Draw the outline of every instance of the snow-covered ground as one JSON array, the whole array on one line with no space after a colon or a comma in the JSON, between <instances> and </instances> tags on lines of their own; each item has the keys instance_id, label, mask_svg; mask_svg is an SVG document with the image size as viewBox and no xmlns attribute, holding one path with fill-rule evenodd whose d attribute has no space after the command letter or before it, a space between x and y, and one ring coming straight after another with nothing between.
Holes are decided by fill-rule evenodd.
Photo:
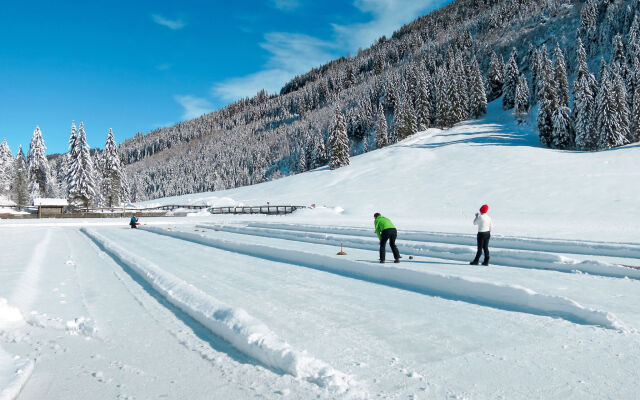
<instances>
[{"instance_id":1,"label":"snow-covered ground","mask_svg":"<svg viewBox=\"0 0 640 400\"><path fill-rule=\"evenodd\" d=\"M463 399L510 398L636 399L640 357L640 270L621 265L640 266L638 185L640 150L636 145L602 153L572 153L539 148L535 136L511 123L492 103L491 118L462 124L447 131L429 130L388 148L353 158L350 166L334 171L322 169L252 187L159 200L148 203L207 203L213 205L314 204L318 206L286 216L205 216L143 219L139 230L130 230L125 219L47 220L0 220L0 399L227 398L386 398ZM469 266L474 251L472 217L482 203L489 203L495 227L491 238L492 266ZM401 264L378 264L372 214L377 210L392 219L398 228ZM337 255L341 243L347 255Z\"/></svg>"}]
</instances>

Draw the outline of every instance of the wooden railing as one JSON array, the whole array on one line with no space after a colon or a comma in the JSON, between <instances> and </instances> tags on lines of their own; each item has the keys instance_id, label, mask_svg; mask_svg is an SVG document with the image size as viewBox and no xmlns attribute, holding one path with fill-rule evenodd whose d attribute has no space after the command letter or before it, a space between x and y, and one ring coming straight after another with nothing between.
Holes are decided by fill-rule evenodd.
<instances>
[{"instance_id":1,"label":"wooden railing","mask_svg":"<svg viewBox=\"0 0 640 400\"><path fill-rule=\"evenodd\" d=\"M180 205L172 204L170 205L163 205L154 207L128 208L126 210L127 213L138 212L161 211L159 210L169 211L179 209L208 209L213 214L256 214L279 215L292 213L298 209L305 208L305 206L281 205L246 206L220 207L211 207L207 205ZM90 208L86 211L91 212L110 211L117 212L124 212L125 209L119 208Z\"/></svg>"},{"instance_id":2,"label":"wooden railing","mask_svg":"<svg viewBox=\"0 0 640 400\"><path fill-rule=\"evenodd\" d=\"M305 208L305 206L279 206L270 205L266 206L252 206L230 207L213 207L209 209L212 214L262 214L275 215L288 214L292 213L298 209Z\"/></svg>"}]
</instances>

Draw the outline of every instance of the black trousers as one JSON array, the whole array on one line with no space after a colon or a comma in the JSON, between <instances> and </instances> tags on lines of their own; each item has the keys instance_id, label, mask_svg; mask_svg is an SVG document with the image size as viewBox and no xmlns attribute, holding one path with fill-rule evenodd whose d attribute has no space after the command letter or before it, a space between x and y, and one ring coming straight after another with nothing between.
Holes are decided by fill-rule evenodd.
<instances>
[{"instance_id":1,"label":"black trousers","mask_svg":"<svg viewBox=\"0 0 640 400\"><path fill-rule=\"evenodd\" d=\"M397 229L393 228L382 230L380 240L380 248L379 252L380 260L384 261L385 259L386 244L388 240L395 259L397 260L400 258L400 254L395 244L395 241L397 237Z\"/></svg>"},{"instance_id":2,"label":"black trousers","mask_svg":"<svg viewBox=\"0 0 640 400\"><path fill-rule=\"evenodd\" d=\"M490 238L490 232L478 232L477 237L477 252L473 262L477 263L483 251L484 251L484 259L483 263L489 263L489 251L488 246Z\"/></svg>"}]
</instances>

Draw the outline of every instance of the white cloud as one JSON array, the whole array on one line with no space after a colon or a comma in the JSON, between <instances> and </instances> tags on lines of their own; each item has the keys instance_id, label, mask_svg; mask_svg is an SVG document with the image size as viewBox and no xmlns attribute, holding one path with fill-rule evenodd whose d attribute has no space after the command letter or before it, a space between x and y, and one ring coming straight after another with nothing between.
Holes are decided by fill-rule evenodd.
<instances>
[{"instance_id":1,"label":"white cloud","mask_svg":"<svg viewBox=\"0 0 640 400\"><path fill-rule=\"evenodd\" d=\"M334 58L335 45L307 35L283 33L269 33L265 35L265 41L259 45L269 52L270 56L263 70L243 77L229 79L216 84L212 89L212 95L226 102L230 102L246 97L251 97L262 89L266 89L268 93L277 93L283 84L295 76L306 72L311 69L329 61Z\"/></svg>"},{"instance_id":2,"label":"white cloud","mask_svg":"<svg viewBox=\"0 0 640 400\"><path fill-rule=\"evenodd\" d=\"M297 75L305 73L311 69L349 52L355 53L357 49L369 47L382 35L388 36L405 24L446 1L447 0L354 0L354 4L361 12L371 16L370 22L343 25L333 24L334 38L331 42L322 40L308 35L291 33L269 33L264 35L265 41L259 45L270 53L269 59L261 71L246 76L229 79L214 85L211 91L211 95L222 102L230 102L246 97L251 97L264 88L270 93L277 93L282 85ZM276 7L280 8L290 4L298 4L298 0L271 0Z\"/></svg>"},{"instance_id":3,"label":"white cloud","mask_svg":"<svg viewBox=\"0 0 640 400\"><path fill-rule=\"evenodd\" d=\"M299 7L300 3L299 0L270 0L271 4L276 8L285 11L290 11L295 9Z\"/></svg>"},{"instance_id":4,"label":"white cloud","mask_svg":"<svg viewBox=\"0 0 640 400\"><path fill-rule=\"evenodd\" d=\"M177 95L173 97L184 109L182 117L185 120L196 118L204 114L209 113L215 109L212 103L206 99L190 95Z\"/></svg>"},{"instance_id":5,"label":"white cloud","mask_svg":"<svg viewBox=\"0 0 640 400\"><path fill-rule=\"evenodd\" d=\"M343 44L351 51L355 51L359 48L366 48L370 46L380 37L384 35L388 37L396 30L405 24L410 22L427 11L435 8L444 2L443 0L355 0L354 5L364 13L372 14L372 18L369 22L345 25L332 24L337 36L338 41Z\"/></svg>"},{"instance_id":6,"label":"white cloud","mask_svg":"<svg viewBox=\"0 0 640 400\"><path fill-rule=\"evenodd\" d=\"M177 30L181 29L186 26L186 22L180 19L173 20L166 18L159 14L152 14L151 17L155 23L170 28L168 29Z\"/></svg>"}]
</instances>

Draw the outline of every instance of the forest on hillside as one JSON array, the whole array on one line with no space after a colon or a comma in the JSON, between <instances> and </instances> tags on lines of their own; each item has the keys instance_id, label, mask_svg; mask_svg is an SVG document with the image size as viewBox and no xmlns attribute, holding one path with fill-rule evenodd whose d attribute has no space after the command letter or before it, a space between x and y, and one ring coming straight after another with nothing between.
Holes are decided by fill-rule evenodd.
<instances>
[{"instance_id":1,"label":"forest on hillside","mask_svg":"<svg viewBox=\"0 0 640 400\"><path fill-rule=\"evenodd\" d=\"M269 94L263 91L209 114L127 139L116 149L124 170L123 199L142 200L250 185L327 165L334 169L348 162L348 157L394 143L428 127L446 128L466 119L479 117L486 112L486 103L500 98L505 110L512 110L514 118L523 123L534 118L542 146L581 151L597 151L639 141L640 131L640 0L537 1L529 0L458 0L402 27L389 38L383 37L353 57L337 59L294 78L283 86L279 94ZM58 171L51 185L57 192L69 195L69 154L49 160L51 171ZM11 183L3 183L1 190L10 191ZM105 163L99 154L95 154L96 164ZM96 196L92 203L98 205L104 196Z\"/></svg>"}]
</instances>

